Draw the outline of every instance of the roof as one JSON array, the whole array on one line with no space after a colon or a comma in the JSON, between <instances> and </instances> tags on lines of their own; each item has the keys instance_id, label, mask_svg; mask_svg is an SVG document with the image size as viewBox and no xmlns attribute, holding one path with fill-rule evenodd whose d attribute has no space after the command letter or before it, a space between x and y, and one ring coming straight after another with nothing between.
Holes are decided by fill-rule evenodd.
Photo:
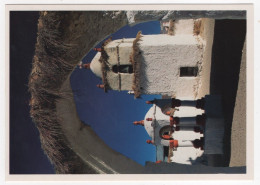
<instances>
[{"instance_id":1,"label":"roof","mask_svg":"<svg viewBox=\"0 0 260 185\"><path fill-rule=\"evenodd\" d=\"M99 60L101 56L101 54L102 53L98 52L93 59L90 64L90 68L93 73L97 76L101 78L102 78L102 65L100 61Z\"/></svg>"}]
</instances>

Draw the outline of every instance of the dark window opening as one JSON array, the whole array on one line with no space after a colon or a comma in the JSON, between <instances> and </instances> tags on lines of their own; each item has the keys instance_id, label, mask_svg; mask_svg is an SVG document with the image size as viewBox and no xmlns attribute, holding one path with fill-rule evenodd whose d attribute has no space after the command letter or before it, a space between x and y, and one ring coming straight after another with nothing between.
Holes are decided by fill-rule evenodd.
<instances>
[{"instance_id":1,"label":"dark window opening","mask_svg":"<svg viewBox=\"0 0 260 185\"><path fill-rule=\"evenodd\" d=\"M165 125L167 126L164 126L160 129L159 134L160 138L166 140L172 140L173 139L171 135L171 134L173 131L173 127L169 125Z\"/></svg>"},{"instance_id":2,"label":"dark window opening","mask_svg":"<svg viewBox=\"0 0 260 185\"><path fill-rule=\"evenodd\" d=\"M180 70L180 77L196 77L198 72L198 67L181 67Z\"/></svg>"},{"instance_id":3,"label":"dark window opening","mask_svg":"<svg viewBox=\"0 0 260 185\"><path fill-rule=\"evenodd\" d=\"M133 69L132 65L121 65L119 66L115 65L112 67L112 71L116 73L119 73L117 72L122 73L133 73Z\"/></svg>"},{"instance_id":4,"label":"dark window opening","mask_svg":"<svg viewBox=\"0 0 260 185\"><path fill-rule=\"evenodd\" d=\"M164 146L163 149L164 150L163 155L164 157L168 157L169 153L169 146Z\"/></svg>"}]
</instances>

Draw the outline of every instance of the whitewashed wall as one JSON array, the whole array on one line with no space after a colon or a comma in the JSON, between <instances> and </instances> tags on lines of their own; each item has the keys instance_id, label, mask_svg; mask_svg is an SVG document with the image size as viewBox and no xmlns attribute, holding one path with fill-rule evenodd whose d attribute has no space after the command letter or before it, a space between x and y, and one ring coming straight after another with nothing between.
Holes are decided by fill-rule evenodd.
<instances>
[{"instance_id":1,"label":"whitewashed wall","mask_svg":"<svg viewBox=\"0 0 260 185\"><path fill-rule=\"evenodd\" d=\"M146 35L142 37L142 41L140 43L140 49L142 50L142 54L143 58L141 70L141 85L143 94L163 94L174 95L179 98L185 98L194 99L197 91L198 85L197 81L199 77L180 77L180 67L196 67L202 60L203 50L200 46L199 38L192 35L184 35L172 36L163 34L161 35Z\"/></svg>"},{"instance_id":2,"label":"whitewashed wall","mask_svg":"<svg viewBox=\"0 0 260 185\"><path fill-rule=\"evenodd\" d=\"M144 120L144 126L148 134L152 139L153 140L155 145L160 145L163 143L168 143L165 139L162 143L162 139L159 136L159 131L163 126L168 125L170 124L169 120L169 116L166 115L162 113L160 108L154 105L153 105L146 114ZM184 164L192 164L192 160L195 160L203 154L203 150L197 149L193 147L179 147L178 146L177 151L173 151L173 157L171 157L172 162L174 162ZM203 134L197 133L193 131L177 131L173 133L173 138L180 141L200 139L200 137L203 137ZM194 108L192 107L180 107L178 112L177 110L176 112L176 116L182 117L186 117L195 116L204 112L203 110ZM155 129L152 125L154 121L146 121L146 118L151 118L156 119L156 125Z\"/></svg>"}]
</instances>

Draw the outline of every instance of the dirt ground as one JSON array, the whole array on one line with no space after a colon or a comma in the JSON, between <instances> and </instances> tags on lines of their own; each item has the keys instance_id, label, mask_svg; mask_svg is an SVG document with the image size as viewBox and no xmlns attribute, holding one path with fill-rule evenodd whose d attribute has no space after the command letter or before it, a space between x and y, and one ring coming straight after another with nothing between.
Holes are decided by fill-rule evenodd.
<instances>
[{"instance_id":1,"label":"dirt ground","mask_svg":"<svg viewBox=\"0 0 260 185\"><path fill-rule=\"evenodd\" d=\"M239 79L238 87L235 106L233 119L232 123L231 138L231 149L230 166L246 166L246 89L246 44L243 49L243 54L241 64Z\"/></svg>"}]
</instances>

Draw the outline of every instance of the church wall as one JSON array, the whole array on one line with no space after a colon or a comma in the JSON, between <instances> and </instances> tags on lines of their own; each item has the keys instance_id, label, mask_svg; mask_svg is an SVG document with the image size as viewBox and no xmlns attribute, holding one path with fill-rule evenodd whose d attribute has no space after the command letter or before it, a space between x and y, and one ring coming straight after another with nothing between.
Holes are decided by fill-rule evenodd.
<instances>
[{"instance_id":1,"label":"church wall","mask_svg":"<svg viewBox=\"0 0 260 185\"><path fill-rule=\"evenodd\" d=\"M210 77L211 67L212 49L214 33L215 20L213 19L204 19L206 18L202 19L203 29L201 35L202 39L203 37L205 52L204 50L202 65L200 71L201 69L200 77L201 75L201 81L200 79L197 97L198 98L204 97L206 95L210 93Z\"/></svg>"},{"instance_id":2,"label":"church wall","mask_svg":"<svg viewBox=\"0 0 260 185\"><path fill-rule=\"evenodd\" d=\"M174 95L181 98L193 99L195 98L198 84L198 77L180 77L180 67L198 67L202 60L203 50L198 41L199 37L196 37L192 35L180 35L176 36L162 35L145 35L140 42L140 48L142 52L143 59L141 69L141 85L143 94L163 94Z\"/></svg>"},{"instance_id":3,"label":"church wall","mask_svg":"<svg viewBox=\"0 0 260 185\"><path fill-rule=\"evenodd\" d=\"M90 68L93 73L100 78L102 78L101 64L99 60L101 55L99 51L92 60L92 62L90 64Z\"/></svg>"},{"instance_id":4,"label":"church wall","mask_svg":"<svg viewBox=\"0 0 260 185\"><path fill-rule=\"evenodd\" d=\"M122 65L131 65L130 61L130 57L132 50L133 40L135 39L119 39L121 40L116 40L109 43L105 48L105 50L109 56L108 61L110 68L110 69L107 73L108 81L111 88L111 89L116 90L132 90L132 88L133 74L120 73L120 78L118 74L118 73L113 72L112 69L113 65L118 65L118 57L117 52L118 54L119 52L119 64ZM121 77L121 88L119 88L119 80ZM118 47L118 52L117 51L117 45Z\"/></svg>"},{"instance_id":5,"label":"church wall","mask_svg":"<svg viewBox=\"0 0 260 185\"><path fill-rule=\"evenodd\" d=\"M109 57L108 60L108 62L111 66L112 68L112 65L117 65L117 52L115 43L111 43L112 44L114 44L110 46L110 43L109 44L106 48L105 46L105 50Z\"/></svg>"},{"instance_id":6,"label":"church wall","mask_svg":"<svg viewBox=\"0 0 260 185\"><path fill-rule=\"evenodd\" d=\"M130 56L132 51L133 41L135 39L120 39L111 42L105 47L105 51L106 51L109 57L108 62L112 65L116 65L118 64L117 47L118 45L119 49L119 61L120 65L125 64L131 64L130 61Z\"/></svg>"},{"instance_id":7,"label":"church wall","mask_svg":"<svg viewBox=\"0 0 260 185\"><path fill-rule=\"evenodd\" d=\"M121 90L132 90L132 84L133 74L128 74L120 73L121 81ZM109 85L113 90L119 90L119 76L118 74L113 72L114 71L108 71L107 73L107 77Z\"/></svg>"},{"instance_id":8,"label":"church wall","mask_svg":"<svg viewBox=\"0 0 260 185\"><path fill-rule=\"evenodd\" d=\"M191 34L192 36L193 32L194 24L194 19L180 19L182 20L178 19L180 20L176 20L174 24L175 29L174 30L175 35Z\"/></svg>"},{"instance_id":9,"label":"church wall","mask_svg":"<svg viewBox=\"0 0 260 185\"><path fill-rule=\"evenodd\" d=\"M181 147L177 148L177 151L173 151L173 156L171 159L173 162L185 164L192 164L191 160L194 160L203 154L203 151L199 149L197 149L193 147ZM205 110L195 108L193 107L184 107L180 106L182 107L178 107L179 111L175 111L175 113L174 115L178 117L189 117L199 115L203 113L204 111ZM174 138L178 140L191 140L200 139L200 137L203 137L203 134L192 132L194 131L178 131L174 133Z\"/></svg>"},{"instance_id":10,"label":"church wall","mask_svg":"<svg viewBox=\"0 0 260 185\"><path fill-rule=\"evenodd\" d=\"M153 130L153 126L152 128L151 123L150 121L146 121L146 118L154 118L155 109L154 111L155 106L153 106L153 108L152 106L146 114L144 120L144 126L146 131L151 138L152 138L154 134L152 133L154 133Z\"/></svg>"},{"instance_id":11,"label":"church wall","mask_svg":"<svg viewBox=\"0 0 260 185\"><path fill-rule=\"evenodd\" d=\"M133 74L126 74L122 73L120 74L121 76L121 90L132 90L132 84L133 78Z\"/></svg>"},{"instance_id":12,"label":"church wall","mask_svg":"<svg viewBox=\"0 0 260 185\"><path fill-rule=\"evenodd\" d=\"M150 137L153 139L155 145L158 146L168 146L169 144L169 140L164 140L159 136L159 132L162 127L170 124L169 118L170 117L162 113L161 109L157 106L153 105L149 110L145 116L144 121L145 119L145 128ZM173 156L169 159L173 162L184 164L192 164L198 157L202 156L203 152L203 150L197 149L193 147L178 147L177 150L173 150ZM173 138L181 143L181 142L192 141L196 139L200 139L200 137L203 137L203 134L197 133L192 130L191 131L187 130L182 131L182 130L178 131L175 131L172 135ZM204 111L200 109L197 109L193 107L178 107L180 111L175 111L175 116L182 117L192 117L203 113ZM155 121L147 121L146 118L152 118L157 120ZM154 129L151 125L156 123L156 127Z\"/></svg>"},{"instance_id":13,"label":"church wall","mask_svg":"<svg viewBox=\"0 0 260 185\"><path fill-rule=\"evenodd\" d=\"M121 66L123 64L127 64L131 65L130 58L132 51L133 41L133 39L128 40L131 41L132 41L131 43L127 42L129 43L121 43L119 46L119 50L120 62Z\"/></svg>"},{"instance_id":14,"label":"church wall","mask_svg":"<svg viewBox=\"0 0 260 185\"><path fill-rule=\"evenodd\" d=\"M195 99L198 94L199 84L200 86L201 67L203 58L204 42L199 36L193 36L194 19L189 19L187 20L176 20L174 24L175 30L175 35L172 36L164 34L156 35L143 35L141 40L139 42L139 47L142 53L140 76L141 90L142 94L164 94L181 98L190 99ZM111 68L114 65L131 65L129 58L131 55L134 38L129 39L121 39L110 42L105 48L106 51L109 56L108 62ZM197 67L198 71L196 76L185 76L180 77L180 67ZM123 74L121 77L121 90L132 90L132 81L130 76ZM109 74L114 71L107 71L111 79L107 80L111 83L110 87L115 90L119 90L118 85L118 77L113 74Z\"/></svg>"},{"instance_id":15,"label":"church wall","mask_svg":"<svg viewBox=\"0 0 260 185\"><path fill-rule=\"evenodd\" d=\"M192 164L196 159L196 158L200 157L203 153L203 151L199 149L197 149L193 147L178 147L176 151L173 151L173 157L171 157L171 161L174 162L184 164Z\"/></svg>"},{"instance_id":16,"label":"church wall","mask_svg":"<svg viewBox=\"0 0 260 185\"><path fill-rule=\"evenodd\" d=\"M119 88L119 79L118 74L115 73L111 71L107 71L107 78L109 85L111 89L118 90Z\"/></svg>"}]
</instances>

